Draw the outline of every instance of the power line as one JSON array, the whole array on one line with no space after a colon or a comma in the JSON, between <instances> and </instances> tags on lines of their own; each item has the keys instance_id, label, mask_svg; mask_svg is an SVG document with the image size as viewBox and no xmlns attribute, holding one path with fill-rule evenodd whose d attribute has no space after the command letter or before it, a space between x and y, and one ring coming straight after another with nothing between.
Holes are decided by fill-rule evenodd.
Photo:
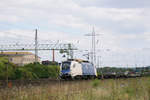
<instances>
[{"instance_id":1,"label":"power line","mask_svg":"<svg viewBox=\"0 0 150 100\"><path fill-rule=\"evenodd\" d=\"M35 51L35 62L38 62L38 51L41 50L53 50L54 53L54 50L69 50L72 52L70 52L72 55L69 56L73 57L73 52L72 54L73 50L77 50L77 48L71 43L59 43L59 41L58 41L55 43L50 42L44 43L39 43L38 41L38 37L37 28L35 31L35 43L25 43L27 44L17 42L17 43L12 42L8 42L3 44L0 44L0 50L1 52L6 51Z\"/></svg>"},{"instance_id":2,"label":"power line","mask_svg":"<svg viewBox=\"0 0 150 100\"><path fill-rule=\"evenodd\" d=\"M35 49L35 44L34 43L32 44L22 44L16 43L18 44L8 44L0 45L0 51L34 51ZM64 43L52 44L53 43L42 44L38 43L38 47L37 50L68 50L69 47L67 42L65 45ZM70 49L71 50L77 50L77 48L72 44L70 45L72 45Z\"/></svg>"}]
</instances>

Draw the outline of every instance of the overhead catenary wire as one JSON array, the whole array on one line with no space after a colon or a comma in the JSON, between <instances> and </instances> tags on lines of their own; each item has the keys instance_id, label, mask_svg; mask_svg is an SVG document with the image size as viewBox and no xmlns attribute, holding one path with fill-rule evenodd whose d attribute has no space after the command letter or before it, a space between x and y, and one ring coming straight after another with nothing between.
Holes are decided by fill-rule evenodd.
<instances>
[{"instance_id":1,"label":"overhead catenary wire","mask_svg":"<svg viewBox=\"0 0 150 100\"><path fill-rule=\"evenodd\" d=\"M12 42L12 39L11 41L7 41L4 43L5 42L1 40L0 43L0 50L1 52L6 51L16 51L14 52L21 51L35 51L35 62L38 62L38 51L41 50L39 51L44 50L44 51L49 50L69 50L67 49L72 50L77 50L77 49L74 44L71 43L60 43L60 41L58 40L54 42L50 40L46 40L46 44L44 41L43 43L43 40L39 42L37 31L37 28L35 31L35 37L34 42L32 39L32 42L27 41L29 40L24 39L23 38L21 42L20 40L18 41ZM23 37L25 36L21 36L20 35L18 36ZM70 48L69 44L72 46ZM17 36L19 35L15 34L13 35L17 35ZM4 38L7 39L9 38Z\"/></svg>"}]
</instances>

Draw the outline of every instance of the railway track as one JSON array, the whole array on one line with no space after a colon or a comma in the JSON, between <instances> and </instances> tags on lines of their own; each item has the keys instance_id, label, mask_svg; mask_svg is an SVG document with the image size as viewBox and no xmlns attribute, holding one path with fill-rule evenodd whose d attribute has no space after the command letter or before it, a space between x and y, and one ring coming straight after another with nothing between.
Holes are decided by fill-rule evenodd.
<instances>
[{"instance_id":1,"label":"railway track","mask_svg":"<svg viewBox=\"0 0 150 100\"><path fill-rule=\"evenodd\" d=\"M71 82L76 82L87 81L91 81L91 79L87 80L69 80L55 79L38 79L36 80L10 80L9 79L8 84L6 80L0 80L0 88L10 87L17 86L15 87L23 86L32 85L36 86L50 84L50 85L62 83L63 84ZM120 76L108 75L106 76L102 76L104 77L100 76L96 79L110 79L125 78L135 78L140 76L127 76L129 77L125 76Z\"/></svg>"}]
</instances>

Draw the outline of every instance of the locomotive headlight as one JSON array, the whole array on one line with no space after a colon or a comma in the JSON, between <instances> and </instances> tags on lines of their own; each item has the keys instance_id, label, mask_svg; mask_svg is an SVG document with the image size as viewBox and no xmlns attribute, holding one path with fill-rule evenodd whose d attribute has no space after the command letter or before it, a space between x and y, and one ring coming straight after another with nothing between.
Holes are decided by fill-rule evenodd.
<instances>
[{"instance_id":1,"label":"locomotive headlight","mask_svg":"<svg viewBox=\"0 0 150 100\"><path fill-rule=\"evenodd\" d=\"M68 72L68 74L71 74L71 72Z\"/></svg>"}]
</instances>

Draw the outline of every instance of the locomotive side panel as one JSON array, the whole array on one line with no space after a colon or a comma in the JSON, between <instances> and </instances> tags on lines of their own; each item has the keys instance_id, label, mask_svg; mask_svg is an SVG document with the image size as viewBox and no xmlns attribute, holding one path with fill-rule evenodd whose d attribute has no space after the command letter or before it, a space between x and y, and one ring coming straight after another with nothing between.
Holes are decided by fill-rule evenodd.
<instances>
[{"instance_id":1,"label":"locomotive side panel","mask_svg":"<svg viewBox=\"0 0 150 100\"><path fill-rule=\"evenodd\" d=\"M71 72L71 76L74 77L78 76L82 76L82 67L80 63L73 61L72 60L71 69L70 67Z\"/></svg>"},{"instance_id":2,"label":"locomotive side panel","mask_svg":"<svg viewBox=\"0 0 150 100\"><path fill-rule=\"evenodd\" d=\"M82 65L82 70L83 76L96 76L96 71L94 70L96 70L94 66L90 63L87 63L83 62Z\"/></svg>"}]
</instances>

